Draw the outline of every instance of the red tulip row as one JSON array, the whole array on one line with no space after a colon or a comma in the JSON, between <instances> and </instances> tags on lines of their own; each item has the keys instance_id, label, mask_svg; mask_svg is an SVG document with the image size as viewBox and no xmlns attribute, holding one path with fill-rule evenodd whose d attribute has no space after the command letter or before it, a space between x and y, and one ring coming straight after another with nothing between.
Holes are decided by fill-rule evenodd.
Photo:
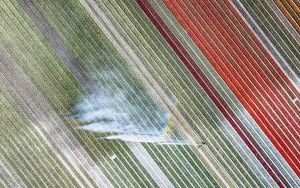
<instances>
[{"instance_id":1,"label":"red tulip row","mask_svg":"<svg viewBox=\"0 0 300 188\"><path fill-rule=\"evenodd\" d=\"M299 134L299 107L295 102L299 97L299 92L280 68L277 63L244 21L231 3L220 1L194 1L196 0L183 1L179 0L175 1L164 0L164 2L169 9L219 74L224 80L237 97L296 173L299 175ZM229 106L224 100L191 57L147 1L136 0L144 11L193 75L200 85L208 94L222 113L232 125L265 168L278 184L282 186L287 183L278 170L272 163L246 128Z\"/></svg>"},{"instance_id":2,"label":"red tulip row","mask_svg":"<svg viewBox=\"0 0 300 188\"><path fill-rule=\"evenodd\" d=\"M300 175L299 168L300 164L298 159L300 158L299 148L299 107L292 101L299 98L299 92L288 79L268 52L262 45L250 29L230 3L226 1L196 1L192 0L184 2L180 0L171 2L166 0L165 3L169 8L207 58L210 58L210 62L226 82L244 106L249 112L297 174Z\"/></svg>"}]
</instances>

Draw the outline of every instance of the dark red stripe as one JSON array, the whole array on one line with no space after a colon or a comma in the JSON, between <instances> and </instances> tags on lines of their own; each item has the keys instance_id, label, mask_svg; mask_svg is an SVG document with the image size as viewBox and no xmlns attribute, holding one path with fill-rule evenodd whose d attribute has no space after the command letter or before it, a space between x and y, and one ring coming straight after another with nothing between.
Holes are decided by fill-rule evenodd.
<instances>
[{"instance_id":1,"label":"dark red stripe","mask_svg":"<svg viewBox=\"0 0 300 188\"><path fill-rule=\"evenodd\" d=\"M174 35L155 11L147 0L136 0L141 8L156 27L168 43L176 53L179 57L195 78L199 84L205 91L214 103L224 116L231 124L247 145L264 167L277 184L281 187L285 187L282 181L286 184L288 184L284 178L278 170L272 163L272 162L267 156L254 139L248 132L245 127L218 92L189 54L179 41Z\"/></svg>"}]
</instances>

